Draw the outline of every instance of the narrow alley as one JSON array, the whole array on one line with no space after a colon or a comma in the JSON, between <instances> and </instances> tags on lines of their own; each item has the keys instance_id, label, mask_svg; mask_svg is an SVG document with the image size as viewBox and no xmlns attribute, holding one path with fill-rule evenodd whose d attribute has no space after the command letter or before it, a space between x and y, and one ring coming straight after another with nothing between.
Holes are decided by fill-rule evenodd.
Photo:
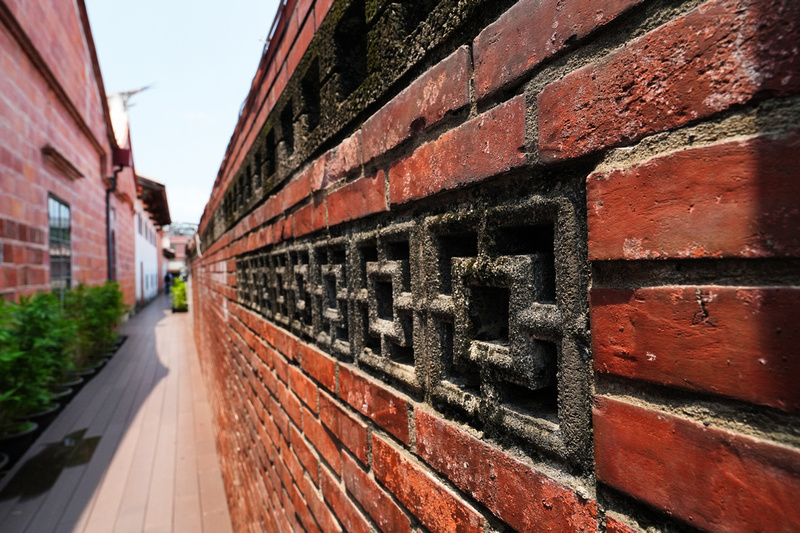
<instances>
[{"instance_id":1,"label":"narrow alley","mask_svg":"<svg viewBox=\"0 0 800 533\"><path fill-rule=\"evenodd\" d=\"M161 296L121 327L127 339L104 369L81 390L0 484L0 522L4 533L40 532L181 531L230 532L230 519L214 443L211 413L192 335L190 314L172 314L167 297Z\"/></svg>"}]
</instances>

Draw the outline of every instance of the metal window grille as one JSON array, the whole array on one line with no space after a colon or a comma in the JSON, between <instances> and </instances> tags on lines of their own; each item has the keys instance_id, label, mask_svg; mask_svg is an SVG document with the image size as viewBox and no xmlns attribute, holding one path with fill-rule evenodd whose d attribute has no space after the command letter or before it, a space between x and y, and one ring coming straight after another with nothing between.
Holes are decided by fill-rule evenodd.
<instances>
[{"instance_id":1,"label":"metal window grille","mask_svg":"<svg viewBox=\"0 0 800 533\"><path fill-rule=\"evenodd\" d=\"M50 195L48 200L50 276L52 290L62 293L71 287L71 232L70 207L65 203Z\"/></svg>"}]
</instances>

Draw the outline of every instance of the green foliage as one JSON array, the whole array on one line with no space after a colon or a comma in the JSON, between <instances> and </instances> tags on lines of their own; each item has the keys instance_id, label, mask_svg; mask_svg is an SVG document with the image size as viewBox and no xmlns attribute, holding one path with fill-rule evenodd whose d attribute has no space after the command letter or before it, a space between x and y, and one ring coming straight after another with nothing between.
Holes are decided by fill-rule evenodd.
<instances>
[{"instance_id":1,"label":"green foliage","mask_svg":"<svg viewBox=\"0 0 800 533\"><path fill-rule=\"evenodd\" d=\"M76 324L68 318L62 309L59 300L51 293L40 293L30 297L21 297L19 304L3 302L0 314L0 432L13 430L14 419L46 408L50 403L50 389L65 372L71 368L70 354L74 350L76 337Z\"/></svg>"},{"instance_id":2,"label":"green foliage","mask_svg":"<svg viewBox=\"0 0 800 533\"><path fill-rule=\"evenodd\" d=\"M19 348L16 332L18 326L16 312L16 304L0 299L0 435L11 433L16 429L15 419L20 410L21 400L16 371L19 360L25 355Z\"/></svg>"},{"instance_id":3,"label":"green foliage","mask_svg":"<svg viewBox=\"0 0 800 533\"><path fill-rule=\"evenodd\" d=\"M19 303L0 301L0 435L15 431L19 426L18 419L45 408L50 402L50 388L63 379L68 371L81 367L112 348L115 340L115 328L126 310L118 284L110 282L98 287L88 287L82 285L66 294L64 308L56 296L50 293L40 293L30 297L21 297Z\"/></svg>"},{"instance_id":4,"label":"green foliage","mask_svg":"<svg viewBox=\"0 0 800 533\"><path fill-rule=\"evenodd\" d=\"M185 282L179 278L176 278L171 289L172 295L172 309L175 311L188 311L188 306Z\"/></svg>"},{"instance_id":5,"label":"green foliage","mask_svg":"<svg viewBox=\"0 0 800 533\"><path fill-rule=\"evenodd\" d=\"M67 294L65 301L67 312L70 317L77 325L77 348L74 354L74 363L76 367L82 368L95 362L113 347L116 335L115 329L127 309L117 282L107 282L103 285L90 287L82 284Z\"/></svg>"}]
</instances>

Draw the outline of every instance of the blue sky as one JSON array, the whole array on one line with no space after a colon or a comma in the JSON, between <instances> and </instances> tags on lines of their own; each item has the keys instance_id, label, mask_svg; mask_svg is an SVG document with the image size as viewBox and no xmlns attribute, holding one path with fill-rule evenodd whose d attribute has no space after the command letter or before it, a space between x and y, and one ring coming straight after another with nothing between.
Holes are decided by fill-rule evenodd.
<instances>
[{"instance_id":1,"label":"blue sky","mask_svg":"<svg viewBox=\"0 0 800 533\"><path fill-rule=\"evenodd\" d=\"M111 92L132 90L150 84L154 87L133 97L130 111L131 135L137 171L165 184L173 222L198 222L211 191L212 186L237 120L239 109L248 92L259 61L267 34L277 9L277 0L186 1L123 0L85 0L106 90Z\"/></svg>"}]
</instances>

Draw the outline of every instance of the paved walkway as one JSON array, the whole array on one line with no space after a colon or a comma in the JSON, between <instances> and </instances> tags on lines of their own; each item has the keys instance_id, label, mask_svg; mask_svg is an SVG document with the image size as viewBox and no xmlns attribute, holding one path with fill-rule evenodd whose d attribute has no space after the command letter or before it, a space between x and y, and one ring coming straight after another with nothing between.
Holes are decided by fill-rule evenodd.
<instances>
[{"instance_id":1,"label":"paved walkway","mask_svg":"<svg viewBox=\"0 0 800 533\"><path fill-rule=\"evenodd\" d=\"M128 339L99 375L85 386L9 474L0 483L0 529L3 533L76 532L231 532L230 519L216 452L210 412L192 333L189 314L171 314L167 297L161 296L122 327Z\"/></svg>"}]
</instances>

